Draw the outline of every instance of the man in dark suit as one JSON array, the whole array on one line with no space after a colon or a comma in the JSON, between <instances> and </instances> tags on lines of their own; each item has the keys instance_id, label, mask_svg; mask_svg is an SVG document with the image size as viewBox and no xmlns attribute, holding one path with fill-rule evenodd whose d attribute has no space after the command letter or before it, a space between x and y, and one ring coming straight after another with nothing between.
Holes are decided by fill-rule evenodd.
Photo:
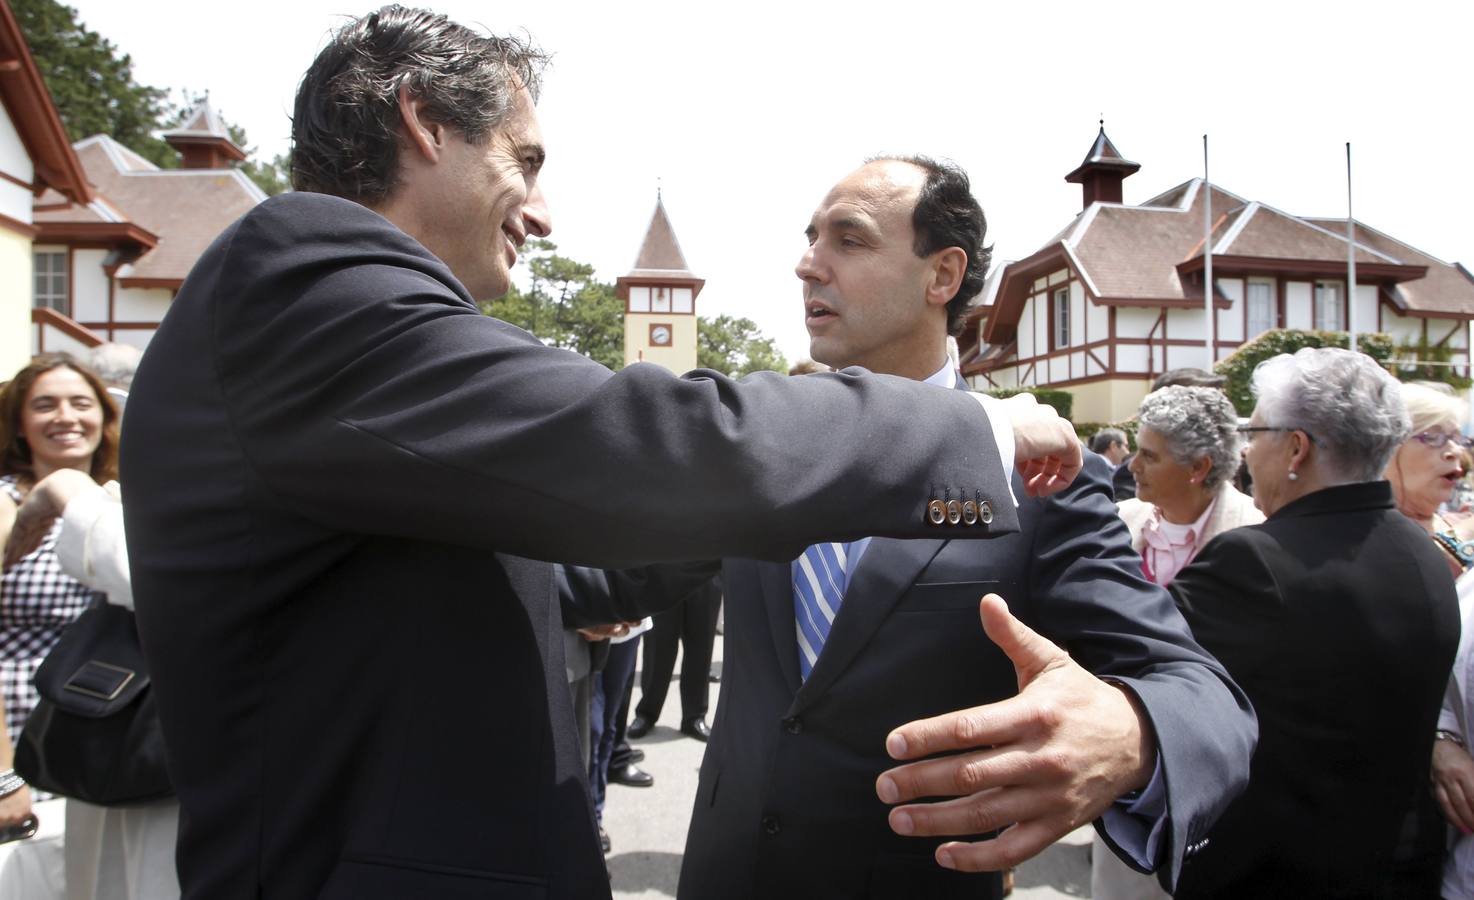
<instances>
[{"instance_id":1,"label":"man in dark suit","mask_svg":"<svg viewBox=\"0 0 1474 900\"><path fill-rule=\"evenodd\" d=\"M1186 846L1197 840L1246 779L1255 726L1248 704L1217 663L1196 647L1166 593L1145 581L1111 497L1107 464L1093 454L1085 471L1058 499L1021 501L1019 532L984 544L946 540L869 540L811 548L792 562L727 559L723 571L727 597L723 687L695 802L678 895L691 900L762 897L849 898L998 896L997 870L1028 857L1074 827L1104 815L1104 834L1138 865L1176 875ZM798 264L815 360L840 368L854 366L960 387L945 352L946 335L981 286L987 270L983 217L960 168L920 158L874 160L839 183L821 203L808 229L810 247ZM957 792L953 777L911 792L927 773L910 769L889 775L888 736L905 722L982 704L989 723L971 732L993 748L962 782L980 798L887 811L887 801ZM1006 598L1018 620L993 599L987 635L978 625L979 599L992 592ZM981 845L942 843L924 834L960 834ZM1021 622L1030 623L1073 655L1034 635ZM994 842L981 833L1018 823ZM927 763L937 772L956 759Z\"/></svg>"},{"instance_id":2,"label":"man in dark suit","mask_svg":"<svg viewBox=\"0 0 1474 900\"><path fill-rule=\"evenodd\" d=\"M294 116L293 193L270 199L228 228L201 257L151 343L131 392L123 480L137 610L182 811L178 859L185 898L599 897L609 895L570 713L552 568L547 558L616 566L729 553L789 559L813 540L871 533L989 535L1017 528L1000 454L1017 453L1037 489L1056 490L1080 464L1072 432L1044 411L1004 405L1014 432L968 397L880 377L728 380L707 372L680 379L655 366L633 366L618 374L479 313L476 302L505 292L518 245L551 229L537 176L545 156L534 110L540 55L514 40L485 37L430 13L391 6L343 26L303 77ZM991 524L931 524L928 502L960 493L989 499ZM637 619L644 610L608 609L606 621Z\"/></svg>"}]
</instances>

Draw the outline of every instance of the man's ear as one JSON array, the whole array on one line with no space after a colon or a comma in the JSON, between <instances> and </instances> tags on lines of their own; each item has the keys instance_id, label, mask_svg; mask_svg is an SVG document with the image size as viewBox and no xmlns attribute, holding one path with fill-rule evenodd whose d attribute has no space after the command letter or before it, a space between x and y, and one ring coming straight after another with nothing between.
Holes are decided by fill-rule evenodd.
<instances>
[{"instance_id":1,"label":"man's ear","mask_svg":"<svg viewBox=\"0 0 1474 900\"><path fill-rule=\"evenodd\" d=\"M929 304L944 305L951 301L960 289L967 265L967 254L962 248L953 246L939 251L932 256L933 263L931 279L926 292L926 299Z\"/></svg>"},{"instance_id":2,"label":"man's ear","mask_svg":"<svg viewBox=\"0 0 1474 900\"><path fill-rule=\"evenodd\" d=\"M401 85L398 98L399 109L404 134L411 146L428 162L433 163L438 162L446 140L446 125L424 118L423 100L411 93L407 85Z\"/></svg>"}]
</instances>

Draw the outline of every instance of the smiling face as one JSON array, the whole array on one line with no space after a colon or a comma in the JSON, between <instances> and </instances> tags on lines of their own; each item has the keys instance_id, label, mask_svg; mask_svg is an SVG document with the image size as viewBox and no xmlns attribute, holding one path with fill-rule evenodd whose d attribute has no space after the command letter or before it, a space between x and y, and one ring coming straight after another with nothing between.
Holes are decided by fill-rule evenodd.
<instances>
[{"instance_id":1,"label":"smiling face","mask_svg":"<svg viewBox=\"0 0 1474 900\"><path fill-rule=\"evenodd\" d=\"M1434 448L1414 436L1403 443L1395 453L1384 474L1392 486L1398 507L1405 514L1418 521L1430 520L1441 504L1448 500L1463 473L1456 442L1447 441L1440 447ZM1449 421L1432 426L1421 433L1459 434L1456 423Z\"/></svg>"},{"instance_id":2,"label":"smiling face","mask_svg":"<svg viewBox=\"0 0 1474 900\"><path fill-rule=\"evenodd\" d=\"M102 437L104 414L101 400L84 377L72 368L57 367L38 376L25 397L20 413L20 430L30 449L34 479L39 480L57 469L70 468L88 471Z\"/></svg>"},{"instance_id":3,"label":"smiling face","mask_svg":"<svg viewBox=\"0 0 1474 900\"><path fill-rule=\"evenodd\" d=\"M487 300L502 296L510 288L510 270L528 236L545 237L551 232L551 218L538 179L545 153L532 96L522 88L503 122L481 143L469 143L454 129L439 125L438 159L411 188L414 211L408 231L446 263L475 300Z\"/></svg>"},{"instance_id":4,"label":"smiling face","mask_svg":"<svg viewBox=\"0 0 1474 900\"><path fill-rule=\"evenodd\" d=\"M946 303L955 293L955 283L945 297L936 288L940 258L947 250L929 257L916 256L912 217L926 173L911 163L885 160L868 164L838 183L821 202L806 230L809 245L795 271L803 283L804 309L812 359L833 367L862 366L873 371L926 379L945 361Z\"/></svg>"}]
</instances>

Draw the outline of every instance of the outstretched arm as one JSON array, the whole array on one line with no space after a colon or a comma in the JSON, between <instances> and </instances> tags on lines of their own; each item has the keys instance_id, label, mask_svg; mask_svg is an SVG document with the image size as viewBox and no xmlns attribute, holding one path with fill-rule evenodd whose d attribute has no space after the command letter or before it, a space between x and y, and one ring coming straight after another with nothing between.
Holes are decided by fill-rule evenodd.
<instances>
[{"instance_id":1,"label":"outstretched arm","mask_svg":"<svg viewBox=\"0 0 1474 900\"><path fill-rule=\"evenodd\" d=\"M887 751L897 760L914 760L940 753L953 755L911 763L880 775L876 791L885 803L903 803L889 814L893 830L906 835L952 835L1005 829L997 839L973 843L949 842L937 848L937 861L944 866L969 872L1005 869L1039 853L1064 834L1096 818L1121 795L1145 786L1151 776L1156 747L1149 723L1131 692L1093 676L1061 649L1012 616L1002 598L990 593L979 604L983 629L1014 664L1021 692L1007 700L902 725L887 738ZM909 802L924 797L952 797L957 799L918 804Z\"/></svg>"}]
</instances>

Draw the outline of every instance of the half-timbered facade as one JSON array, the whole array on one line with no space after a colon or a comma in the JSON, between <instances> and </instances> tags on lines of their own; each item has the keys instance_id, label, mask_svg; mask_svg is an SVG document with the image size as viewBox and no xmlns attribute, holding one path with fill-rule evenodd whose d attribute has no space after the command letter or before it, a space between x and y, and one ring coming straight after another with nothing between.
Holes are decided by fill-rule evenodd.
<instances>
[{"instance_id":1,"label":"half-timbered facade","mask_svg":"<svg viewBox=\"0 0 1474 900\"><path fill-rule=\"evenodd\" d=\"M1445 263L1361 223L1354 223L1357 283L1353 298L1347 295L1347 220L1299 217L1193 179L1134 207L1121 202L1121 182L1140 168L1117 153L1102 129L1086 159L1066 180L1083 184L1084 208L1069 225L1031 256L995 268L961 339L963 370L975 387L1051 387L1071 390L1077 421L1118 421L1131 415L1156 374L1183 366L1207 367L1257 335L1274 328L1344 331L1354 302L1358 330L1388 332L1397 342L1446 348L1461 373L1469 370L1469 321L1474 318L1474 278L1462 265ZM1204 204L1212 217L1213 317L1204 310Z\"/></svg>"},{"instance_id":2,"label":"half-timbered facade","mask_svg":"<svg viewBox=\"0 0 1474 900\"><path fill-rule=\"evenodd\" d=\"M32 351L77 350L102 339L145 347L196 260L223 229L265 198L263 191L233 165L246 155L229 137L223 123L205 99L187 116L181 126L162 135L181 156L180 169L162 169L106 135L94 135L72 146L97 194L85 204L52 189L35 198L31 214L36 229L32 262L37 273Z\"/></svg>"}]
</instances>

